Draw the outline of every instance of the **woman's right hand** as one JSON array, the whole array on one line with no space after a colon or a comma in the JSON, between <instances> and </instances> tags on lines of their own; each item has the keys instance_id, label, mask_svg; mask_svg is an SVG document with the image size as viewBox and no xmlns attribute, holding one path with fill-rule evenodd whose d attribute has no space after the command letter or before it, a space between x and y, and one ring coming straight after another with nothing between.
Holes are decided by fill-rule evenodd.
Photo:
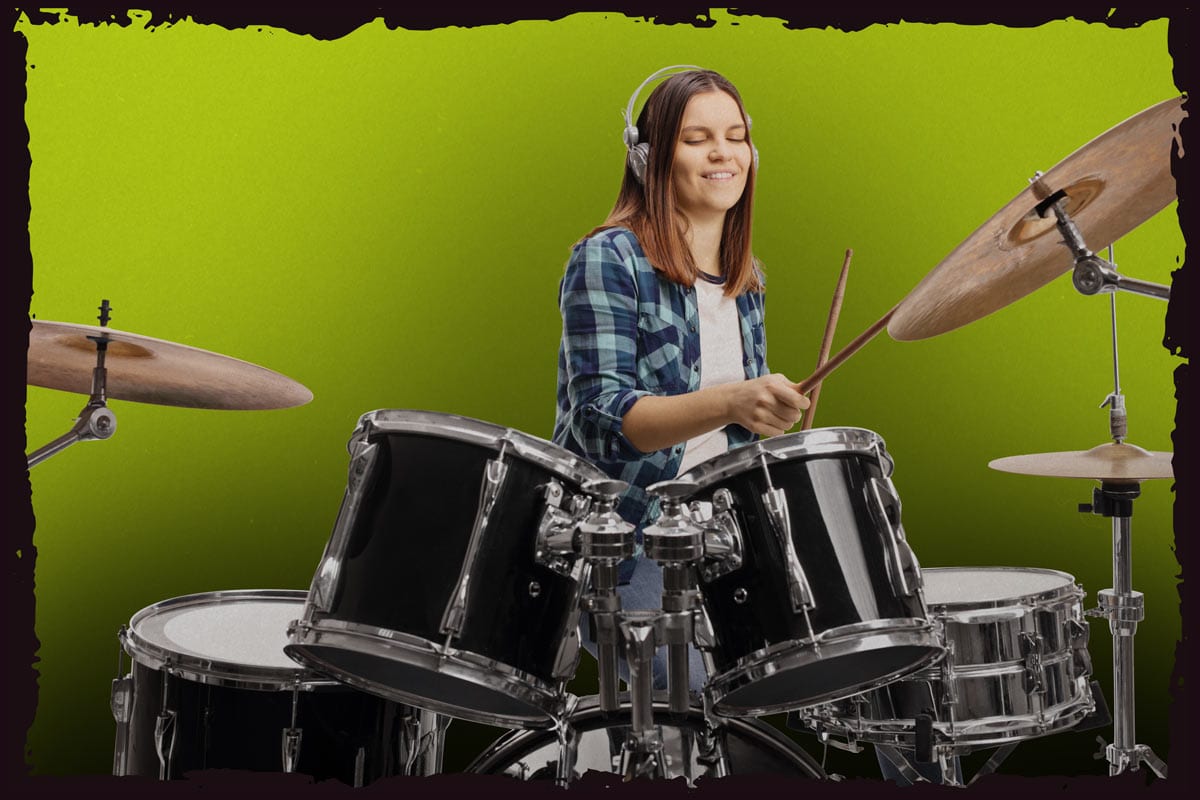
<instances>
[{"instance_id":1,"label":"woman's right hand","mask_svg":"<svg viewBox=\"0 0 1200 800\"><path fill-rule=\"evenodd\" d=\"M772 436L784 434L799 422L810 403L809 398L798 391L797 385L781 374L770 373L754 379L720 385L726 394L727 414L730 420L761 436Z\"/></svg>"}]
</instances>

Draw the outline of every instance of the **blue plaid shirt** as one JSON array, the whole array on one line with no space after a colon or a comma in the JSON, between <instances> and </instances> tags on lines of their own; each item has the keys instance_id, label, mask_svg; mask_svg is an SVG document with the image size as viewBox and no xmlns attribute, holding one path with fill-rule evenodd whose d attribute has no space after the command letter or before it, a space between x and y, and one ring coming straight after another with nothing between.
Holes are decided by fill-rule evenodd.
<instances>
[{"instance_id":1,"label":"blue plaid shirt","mask_svg":"<svg viewBox=\"0 0 1200 800\"><path fill-rule=\"evenodd\" d=\"M676 476L684 450L683 444L644 454L629 443L622 430L623 417L638 398L648 395L675 395L697 390L700 385L700 338L696 290L669 281L651 265L632 231L616 226L585 238L574 247L560 285L559 299L563 325L558 361L557 412L552 441L597 465L610 476L630 484L616 509L622 517L636 525L639 554L642 527L657 515L657 500L652 502L644 487ZM742 337L744 371L747 380L766 374L763 294L748 291L736 298ZM756 436L740 425L728 425L726 429L730 449L751 442Z\"/></svg>"}]
</instances>

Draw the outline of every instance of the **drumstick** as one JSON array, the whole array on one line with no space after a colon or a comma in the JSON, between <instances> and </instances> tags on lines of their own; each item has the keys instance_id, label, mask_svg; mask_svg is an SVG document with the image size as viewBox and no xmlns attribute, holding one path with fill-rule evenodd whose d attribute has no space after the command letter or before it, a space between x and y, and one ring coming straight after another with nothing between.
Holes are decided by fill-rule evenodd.
<instances>
[{"instance_id":1,"label":"drumstick","mask_svg":"<svg viewBox=\"0 0 1200 800\"><path fill-rule=\"evenodd\" d=\"M853 253L852 249L847 249L838 282L835 289L824 335L820 348L817 364L818 369L827 361L843 299L850 261ZM818 382L809 394L810 404L800 430L807 430L811 428L820 394L822 382Z\"/></svg>"},{"instance_id":2,"label":"drumstick","mask_svg":"<svg viewBox=\"0 0 1200 800\"><path fill-rule=\"evenodd\" d=\"M859 335L828 361L808 377L796 385L797 390L802 393L806 393L843 363L882 330L884 329L899 307L898 303L880 319Z\"/></svg>"}]
</instances>

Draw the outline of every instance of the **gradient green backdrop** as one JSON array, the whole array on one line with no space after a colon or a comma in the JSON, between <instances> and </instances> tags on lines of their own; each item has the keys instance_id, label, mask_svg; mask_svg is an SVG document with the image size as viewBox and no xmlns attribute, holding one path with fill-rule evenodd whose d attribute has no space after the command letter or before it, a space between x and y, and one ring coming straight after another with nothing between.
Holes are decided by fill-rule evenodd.
<instances>
[{"instance_id":1,"label":"gradient green backdrop","mask_svg":"<svg viewBox=\"0 0 1200 800\"><path fill-rule=\"evenodd\" d=\"M966 237L1043 171L1119 122L1175 93L1165 18L1127 29L1064 19L1029 28L902 23L859 30L791 29L778 19L713 12L709 27L595 13L493 26L400 30L376 21L330 42L266 26L231 30L186 19L150 26L148 13L131 11L132 25L18 22L27 41L34 293L30 313L40 319L95 325L100 299L113 303L112 327L248 360L295 378L315 393L310 405L279 411L205 411L110 401L119 426L111 441L76 445L31 470L35 531L39 701L27 748L34 774L107 773L114 730L107 699L118 661L117 629L142 607L188 593L251 588L307 588L343 495L348 438L360 414L385 407L456 412L548 438L554 411L558 281L570 244L602 219L617 193L623 155L620 112L643 77L666 64L697 63L724 72L742 89L762 157L753 245L767 268L769 364L796 380L812 372L844 251L854 251L835 350L880 318ZM986 467L998 456L1091 448L1108 440L1108 412L1098 407L1113 387L1109 299L1079 295L1064 276L995 314L937 338L901 344L881 334L828 379L819 402L818 426L861 426L881 433L894 457L907 534L924 566L1004 565L1061 569L1074 575L1094 608L1097 591L1112 586L1110 520L1077 512L1093 481L1008 475ZM1134 587L1146 593L1146 615L1137 636L1137 739L1169 762L1168 711L1180 622L1170 480L1145 483L1133 520ZM1181 362L1162 347L1166 303L1125 293L1117 298L1122 388L1127 398L1131 443L1170 451L1175 405L1172 372ZM1185 250L1173 204L1114 245L1118 267L1128 276L1167 285ZM1066 733L1022 744L1001 769L1017 775L1103 775L1095 738L1112 730ZM30 451L67 431L86 398L29 386L26 429ZM446 765L458 768L497 731L455 722ZM1095 674L1112 703L1111 638L1103 618L1090 623ZM830 752L829 767L849 776L876 774L873 756Z\"/></svg>"}]
</instances>

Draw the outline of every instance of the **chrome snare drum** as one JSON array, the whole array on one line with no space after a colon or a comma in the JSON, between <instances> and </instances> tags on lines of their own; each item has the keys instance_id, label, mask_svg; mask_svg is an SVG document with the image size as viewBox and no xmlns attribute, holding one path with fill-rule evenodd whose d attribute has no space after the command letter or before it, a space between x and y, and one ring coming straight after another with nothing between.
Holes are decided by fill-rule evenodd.
<instances>
[{"instance_id":1,"label":"chrome snare drum","mask_svg":"<svg viewBox=\"0 0 1200 800\"><path fill-rule=\"evenodd\" d=\"M112 708L117 727L113 774L176 779L190 771L218 768L307 774L319 780L334 778L351 785L361 785L383 777L402 774L404 727L414 711L315 674L287 658L283 651L289 623L299 616L306 592L289 590L250 590L193 594L167 600L142 609L118 633L123 649L133 661L130 674L113 681Z\"/></svg>"},{"instance_id":2,"label":"chrome snare drum","mask_svg":"<svg viewBox=\"0 0 1200 800\"><path fill-rule=\"evenodd\" d=\"M543 546L549 531L562 528L591 503L580 487L588 481L608 479L599 469L550 442L478 420L428 411L380 410L362 416L349 444L351 455L348 484L335 526L312 582L302 618L297 621L285 650L295 659L369 692L451 716L502 727L548 727L563 707L566 683L578 663L581 596L589 578L586 560Z\"/></svg>"},{"instance_id":3,"label":"chrome snare drum","mask_svg":"<svg viewBox=\"0 0 1200 800\"><path fill-rule=\"evenodd\" d=\"M900 502L890 478L894 465L877 433L857 428L824 428L760 440L704 462L677 479L698 486L689 503L695 516L723 540L722 555L704 560L699 585L713 640L697 634L697 646L708 651L713 675L706 689L719 716L758 715L794 709L871 689L924 666L943 653L926 614L920 568L900 525ZM711 519L702 511L711 505Z\"/></svg>"},{"instance_id":4,"label":"chrome snare drum","mask_svg":"<svg viewBox=\"0 0 1200 800\"><path fill-rule=\"evenodd\" d=\"M1081 601L1085 594L1069 574L1055 570L1002 567L955 567L925 569L926 600L948 651L941 662L871 692L806 711L807 726L844 737L920 751L927 746L943 753L966 753L977 747L1000 745L1057 732L1077 725L1096 708L1090 683L1091 663L1087 647L1089 629L1083 618ZM927 727L928 734L919 733L918 722Z\"/></svg>"}]
</instances>

